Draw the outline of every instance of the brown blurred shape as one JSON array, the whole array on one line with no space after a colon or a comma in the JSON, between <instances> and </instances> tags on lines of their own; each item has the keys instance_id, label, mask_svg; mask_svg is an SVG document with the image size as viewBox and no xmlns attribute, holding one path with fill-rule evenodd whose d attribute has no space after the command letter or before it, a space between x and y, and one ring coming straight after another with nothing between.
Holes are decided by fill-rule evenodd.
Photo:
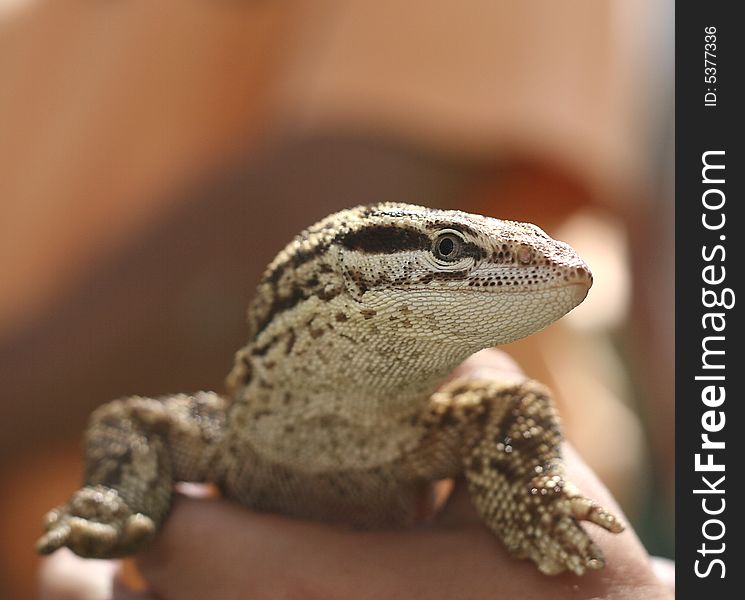
<instances>
[{"instance_id":1,"label":"brown blurred shape","mask_svg":"<svg viewBox=\"0 0 745 600\"><path fill-rule=\"evenodd\" d=\"M177 197L166 192L183 183L185 174L208 170L248 140L259 141L286 40L292 36L293 3L163 1L91 2L82 0L67 2L44 2L12 15L14 20L0 24L0 159L3 175L0 180L0 267L5 282L0 297L0 331L16 327L48 308L50 301L75 285L101 256L124 244L142 227L163 213Z\"/></svg>"}]
</instances>

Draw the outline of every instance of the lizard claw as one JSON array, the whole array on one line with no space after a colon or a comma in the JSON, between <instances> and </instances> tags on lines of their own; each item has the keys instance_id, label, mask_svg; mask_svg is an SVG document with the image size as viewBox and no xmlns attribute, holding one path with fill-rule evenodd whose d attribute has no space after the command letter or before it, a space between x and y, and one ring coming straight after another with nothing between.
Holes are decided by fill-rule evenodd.
<instances>
[{"instance_id":1,"label":"lizard claw","mask_svg":"<svg viewBox=\"0 0 745 600\"><path fill-rule=\"evenodd\" d=\"M599 547L591 538L581 525L579 521L590 521L614 533L620 533L624 528L620 520L614 515L592 500L584 496L571 484L558 475L547 474L533 479L529 487L536 511L541 516L532 527L527 528L533 534L526 539L530 547L524 553L535 561L541 571L549 575L560 573L566 569L580 576L587 570L602 569L605 565L605 560Z\"/></svg>"},{"instance_id":2,"label":"lizard claw","mask_svg":"<svg viewBox=\"0 0 745 600\"><path fill-rule=\"evenodd\" d=\"M47 531L37 542L36 549L41 554L49 554L63 546L67 546L78 555L88 558L111 558L134 552L145 544L155 533L155 525L152 519L141 513L132 513L116 490L102 486L84 488L75 493L67 505L54 509L45 515L44 524Z\"/></svg>"},{"instance_id":3,"label":"lizard claw","mask_svg":"<svg viewBox=\"0 0 745 600\"><path fill-rule=\"evenodd\" d=\"M624 526L620 520L613 514L594 501L581 495L581 494L572 484L568 483L565 486L565 492L570 499L573 517L579 521L589 521L613 533L619 533L624 530Z\"/></svg>"}]
</instances>

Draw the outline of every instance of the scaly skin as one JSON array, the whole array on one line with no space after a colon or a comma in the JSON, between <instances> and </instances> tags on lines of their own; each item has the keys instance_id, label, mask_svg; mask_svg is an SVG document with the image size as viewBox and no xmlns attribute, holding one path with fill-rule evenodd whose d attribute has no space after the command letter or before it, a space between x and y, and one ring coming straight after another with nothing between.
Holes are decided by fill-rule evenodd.
<instances>
[{"instance_id":1,"label":"scaly skin","mask_svg":"<svg viewBox=\"0 0 745 600\"><path fill-rule=\"evenodd\" d=\"M152 399L135 397L109 403L93 413L87 433L85 484L67 504L50 512L37 549L45 554L65 545L84 557L113 557L133 553L147 543L167 516L174 481L209 481L218 484L224 495L254 509L368 528L407 526L415 520L415 498L435 479L465 476L474 503L486 524L516 557L530 558L544 574L602 568L602 553L578 522L586 519L616 533L622 530L620 520L584 496L564 478L559 420L547 389L534 381L454 380L437 391L449 371L477 350L522 338L554 322L584 300L592 282L590 271L572 249L531 225L402 204L383 204L337 212L299 234L268 266L249 312L250 339L237 354L225 397L209 392Z\"/></svg>"}]
</instances>

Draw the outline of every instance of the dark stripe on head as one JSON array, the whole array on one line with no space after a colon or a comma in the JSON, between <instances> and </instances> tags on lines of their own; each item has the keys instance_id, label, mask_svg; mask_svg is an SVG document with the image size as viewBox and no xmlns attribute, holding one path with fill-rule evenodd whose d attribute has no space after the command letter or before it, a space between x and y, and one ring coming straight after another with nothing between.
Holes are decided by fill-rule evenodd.
<instances>
[{"instance_id":1,"label":"dark stripe on head","mask_svg":"<svg viewBox=\"0 0 745 600\"><path fill-rule=\"evenodd\" d=\"M319 243L306 250L298 250L286 261L273 265L263 276L262 281L276 284L280 279L288 267L296 268L322 255L328 249L329 243Z\"/></svg>"},{"instance_id":2,"label":"dark stripe on head","mask_svg":"<svg viewBox=\"0 0 745 600\"><path fill-rule=\"evenodd\" d=\"M429 236L413 228L393 225L373 225L343 234L336 240L345 248L367 253L390 254L403 251L424 250L429 249L431 242Z\"/></svg>"},{"instance_id":3,"label":"dark stripe on head","mask_svg":"<svg viewBox=\"0 0 745 600\"><path fill-rule=\"evenodd\" d=\"M486 258L487 254L486 250L480 246L472 242L468 242L462 245L461 252L460 256L469 256L477 260Z\"/></svg>"},{"instance_id":4,"label":"dark stripe on head","mask_svg":"<svg viewBox=\"0 0 745 600\"><path fill-rule=\"evenodd\" d=\"M271 304L263 310L254 310L251 314L253 321L252 333L255 337L269 324L276 314L290 309L310 296L310 292L306 292L295 286L290 289L289 295L285 296L274 295Z\"/></svg>"},{"instance_id":5,"label":"dark stripe on head","mask_svg":"<svg viewBox=\"0 0 745 600\"><path fill-rule=\"evenodd\" d=\"M289 310L293 308L301 302L308 299L312 296L316 296L323 301L328 301L338 296L341 292L341 288L326 286L322 287L317 281L318 286L312 289L307 288L304 290L297 286L290 287L289 294L284 296L280 295L276 289L273 292L272 300L270 304L260 308L255 305L251 313L252 325L252 334L254 337L266 328L274 317L278 314Z\"/></svg>"}]
</instances>

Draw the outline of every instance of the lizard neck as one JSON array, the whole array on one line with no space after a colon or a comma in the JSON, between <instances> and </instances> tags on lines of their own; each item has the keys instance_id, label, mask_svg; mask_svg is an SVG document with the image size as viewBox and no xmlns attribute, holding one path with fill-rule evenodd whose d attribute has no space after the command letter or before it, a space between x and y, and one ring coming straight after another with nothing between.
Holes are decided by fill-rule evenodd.
<instances>
[{"instance_id":1,"label":"lizard neck","mask_svg":"<svg viewBox=\"0 0 745 600\"><path fill-rule=\"evenodd\" d=\"M328 301L310 298L285 318L274 322L243 350L244 360L250 364L250 380L245 391L256 411L280 406L288 418L333 415L361 425L400 422L422 411L432 393L454 367L479 348L457 343L435 329L424 328L409 305L401 303L375 309L360 305L347 296L341 295Z\"/></svg>"}]
</instances>

